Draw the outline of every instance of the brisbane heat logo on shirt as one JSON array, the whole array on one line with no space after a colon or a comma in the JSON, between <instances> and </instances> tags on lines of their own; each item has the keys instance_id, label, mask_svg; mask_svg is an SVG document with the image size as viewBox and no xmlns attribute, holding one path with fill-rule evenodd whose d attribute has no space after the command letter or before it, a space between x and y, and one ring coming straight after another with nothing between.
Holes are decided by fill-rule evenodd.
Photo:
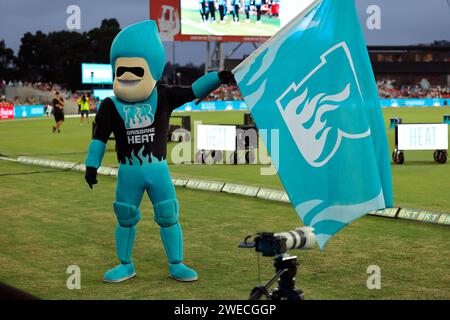
<instances>
[{"instance_id":1,"label":"brisbane heat logo on shirt","mask_svg":"<svg viewBox=\"0 0 450 320\"><path fill-rule=\"evenodd\" d=\"M152 111L152 106L149 104L139 104L137 105L124 105L125 119L125 124L127 131L127 136L128 144L141 144L153 142L155 133L155 127L150 128L154 121L154 115Z\"/></svg>"},{"instance_id":2,"label":"brisbane heat logo on shirt","mask_svg":"<svg viewBox=\"0 0 450 320\"><path fill-rule=\"evenodd\" d=\"M127 129L136 129L148 127L152 124L154 120L154 116L152 112L152 106L149 104L144 104L140 105L125 105L124 109L126 117L125 124Z\"/></svg>"}]
</instances>

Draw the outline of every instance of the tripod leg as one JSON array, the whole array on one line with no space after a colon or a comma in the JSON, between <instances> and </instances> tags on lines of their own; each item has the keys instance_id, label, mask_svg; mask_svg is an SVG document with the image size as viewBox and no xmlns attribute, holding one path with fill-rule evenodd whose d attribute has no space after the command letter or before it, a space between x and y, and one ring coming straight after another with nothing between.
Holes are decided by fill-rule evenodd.
<instances>
[{"instance_id":1,"label":"tripod leg","mask_svg":"<svg viewBox=\"0 0 450 320\"><path fill-rule=\"evenodd\" d=\"M261 299L264 295L269 301L270 297L270 294L266 288L265 286L257 286L251 291L250 295L249 300L261 300Z\"/></svg>"}]
</instances>

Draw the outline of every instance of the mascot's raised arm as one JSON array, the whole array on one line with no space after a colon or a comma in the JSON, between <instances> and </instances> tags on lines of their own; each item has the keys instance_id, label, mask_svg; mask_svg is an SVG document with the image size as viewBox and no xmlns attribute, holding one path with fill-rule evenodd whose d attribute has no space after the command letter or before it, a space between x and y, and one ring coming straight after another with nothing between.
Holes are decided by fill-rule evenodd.
<instances>
[{"instance_id":1,"label":"mascot's raised arm","mask_svg":"<svg viewBox=\"0 0 450 320\"><path fill-rule=\"evenodd\" d=\"M104 274L104 281L116 283L132 278L136 275L131 257L135 239L136 225L141 218L140 205L145 190L153 205L155 222L160 226L160 235L168 260L170 277L180 281L194 281L199 278L195 271L183 264L183 237L181 227L178 222L179 212L179 205L166 160L167 139L169 120L172 111L187 102L204 97L223 83L227 83L233 79L230 71L213 72L201 77L190 87L165 86L157 84L165 66L165 54L155 21L149 20L132 25L121 31L113 41L110 53L110 59L115 75L113 87L115 96L107 98L102 102L95 119L97 124L86 160L86 180L90 187L97 183L96 175L105 151L105 145L112 132L115 136L117 157L119 163L116 196L113 206L117 221L115 233L117 254L120 264Z\"/></svg>"}]
</instances>

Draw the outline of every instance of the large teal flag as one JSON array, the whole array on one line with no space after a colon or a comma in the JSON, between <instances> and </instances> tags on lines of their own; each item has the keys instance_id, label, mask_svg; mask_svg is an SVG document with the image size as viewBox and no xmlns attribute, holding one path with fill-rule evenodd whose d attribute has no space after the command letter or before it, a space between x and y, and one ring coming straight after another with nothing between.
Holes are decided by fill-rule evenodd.
<instances>
[{"instance_id":1,"label":"large teal flag","mask_svg":"<svg viewBox=\"0 0 450 320\"><path fill-rule=\"evenodd\" d=\"M283 184L297 213L305 224L314 228L319 246L323 249L327 241L341 229L356 219L371 211L393 206L392 182L387 138L375 81L365 42L353 0L317 0L234 70L236 80L259 130L268 130L266 145ZM270 137L278 137L277 141L271 141Z\"/></svg>"}]
</instances>

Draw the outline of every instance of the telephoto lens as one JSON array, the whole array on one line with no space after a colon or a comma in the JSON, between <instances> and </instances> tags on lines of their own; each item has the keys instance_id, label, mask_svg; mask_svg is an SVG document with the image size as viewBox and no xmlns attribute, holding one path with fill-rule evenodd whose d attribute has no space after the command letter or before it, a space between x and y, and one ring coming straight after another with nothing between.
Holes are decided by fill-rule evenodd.
<instances>
[{"instance_id":1,"label":"telephoto lens","mask_svg":"<svg viewBox=\"0 0 450 320\"><path fill-rule=\"evenodd\" d=\"M314 228L305 226L291 231L277 233L273 236L277 237L281 237L286 239L286 250L295 249L299 249L308 250L313 248L316 242L316 237L313 232Z\"/></svg>"}]
</instances>

